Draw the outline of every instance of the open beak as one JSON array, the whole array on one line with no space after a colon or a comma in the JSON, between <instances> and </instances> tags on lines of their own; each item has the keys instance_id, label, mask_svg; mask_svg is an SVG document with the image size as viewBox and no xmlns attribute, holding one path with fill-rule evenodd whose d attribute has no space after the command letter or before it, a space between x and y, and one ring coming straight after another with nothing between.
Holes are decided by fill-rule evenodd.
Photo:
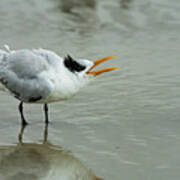
<instances>
[{"instance_id":1,"label":"open beak","mask_svg":"<svg viewBox=\"0 0 180 180\"><path fill-rule=\"evenodd\" d=\"M115 58L115 56L107 56L109 57L105 57L98 60L94 61L94 65L85 73L90 74L95 75L95 76L105 72L107 72L118 69L120 67L111 67L98 70L94 71L90 71L93 69L98 65L110 59Z\"/></svg>"}]
</instances>

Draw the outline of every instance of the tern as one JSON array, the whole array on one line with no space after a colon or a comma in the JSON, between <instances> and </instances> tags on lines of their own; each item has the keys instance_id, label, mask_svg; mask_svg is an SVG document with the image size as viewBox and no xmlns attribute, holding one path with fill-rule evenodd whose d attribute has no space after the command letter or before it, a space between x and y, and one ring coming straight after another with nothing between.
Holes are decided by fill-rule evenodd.
<instances>
[{"instance_id":1,"label":"tern","mask_svg":"<svg viewBox=\"0 0 180 180\"><path fill-rule=\"evenodd\" d=\"M105 72L108 72L116 69L119 67L110 67L98 70L92 71L96 66L107 60L114 58L114 56L110 56L99 59L93 62L89 60L85 59L78 59L76 60L69 55L61 57L54 52L49 50L43 49L34 49L30 50L26 49L16 50L12 50L6 45L6 50L0 50L0 90L5 91L20 101L19 106L19 110L21 117L21 122L24 126L28 124L24 116L23 111L23 103L35 103L44 104L45 122L47 124L49 123L48 116L48 103L60 101L68 99L75 95L80 89L91 81L95 77Z\"/></svg>"}]
</instances>

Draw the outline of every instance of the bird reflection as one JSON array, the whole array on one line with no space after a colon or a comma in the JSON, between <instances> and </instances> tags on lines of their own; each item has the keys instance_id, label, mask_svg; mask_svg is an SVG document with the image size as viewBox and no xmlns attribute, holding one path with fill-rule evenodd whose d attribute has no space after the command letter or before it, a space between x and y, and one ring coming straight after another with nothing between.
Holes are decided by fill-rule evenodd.
<instances>
[{"instance_id":1,"label":"bird reflection","mask_svg":"<svg viewBox=\"0 0 180 180\"><path fill-rule=\"evenodd\" d=\"M47 140L48 136L48 125L46 125L44 131L44 139L42 144L28 143L23 143L23 134L26 126L22 126L19 135L19 143L16 145L4 146L0 146L0 180L58 180L101 180L96 177L92 171L83 164L75 157L73 155L70 151L63 150L62 148L55 145L50 144Z\"/></svg>"}]
</instances>

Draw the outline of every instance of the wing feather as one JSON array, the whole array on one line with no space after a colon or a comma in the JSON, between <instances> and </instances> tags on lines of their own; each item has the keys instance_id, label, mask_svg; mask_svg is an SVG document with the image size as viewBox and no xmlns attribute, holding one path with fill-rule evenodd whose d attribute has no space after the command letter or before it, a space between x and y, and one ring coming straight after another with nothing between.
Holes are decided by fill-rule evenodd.
<instances>
[{"instance_id":1,"label":"wing feather","mask_svg":"<svg viewBox=\"0 0 180 180\"><path fill-rule=\"evenodd\" d=\"M3 60L0 64L0 82L17 98L23 101L27 101L27 102L31 99L36 99L39 97L45 98L49 95L52 90L52 84L48 81L48 77L46 78L41 75L44 74L48 74L49 68L48 62L42 57L39 56L29 50L19 50L4 56Z\"/></svg>"}]
</instances>

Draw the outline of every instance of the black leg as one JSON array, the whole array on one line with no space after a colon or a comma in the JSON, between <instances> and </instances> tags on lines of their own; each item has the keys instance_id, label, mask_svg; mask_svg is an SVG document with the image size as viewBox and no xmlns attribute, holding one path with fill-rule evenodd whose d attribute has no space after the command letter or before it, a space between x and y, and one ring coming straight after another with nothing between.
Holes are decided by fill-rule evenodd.
<instances>
[{"instance_id":1,"label":"black leg","mask_svg":"<svg viewBox=\"0 0 180 180\"><path fill-rule=\"evenodd\" d=\"M22 144L23 144L23 137L24 131L26 127L27 126L22 125L21 128L20 132L19 133L18 140L19 138L19 143Z\"/></svg>"},{"instance_id":2,"label":"black leg","mask_svg":"<svg viewBox=\"0 0 180 180\"><path fill-rule=\"evenodd\" d=\"M48 124L49 123L48 114L48 105L46 104L44 104L44 108L45 116L45 123Z\"/></svg>"},{"instance_id":3,"label":"black leg","mask_svg":"<svg viewBox=\"0 0 180 180\"><path fill-rule=\"evenodd\" d=\"M19 107L20 114L21 116L21 120L22 126L24 126L28 125L28 124L25 119L23 113L23 102L20 102Z\"/></svg>"},{"instance_id":4,"label":"black leg","mask_svg":"<svg viewBox=\"0 0 180 180\"><path fill-rule=\"evenodd\" d=\"M45 124L44 134L44 138L43 142L44 144L47 143L48 135L48 124Z\"/></svg>"}]
</instances>

